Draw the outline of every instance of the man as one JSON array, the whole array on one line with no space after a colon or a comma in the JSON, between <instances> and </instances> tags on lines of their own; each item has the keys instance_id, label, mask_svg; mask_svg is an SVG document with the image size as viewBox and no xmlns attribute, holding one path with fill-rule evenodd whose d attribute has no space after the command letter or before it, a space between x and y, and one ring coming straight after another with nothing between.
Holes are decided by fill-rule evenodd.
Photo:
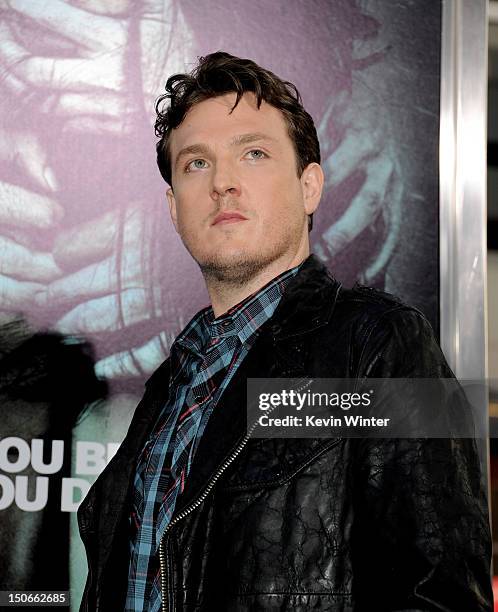
<instances>
[{"instance_id":1,"label":"man","mask_svg":"<svg viewBox=\"0 0 498 612\"><path fill-rule=\"evenodd\" d=\"M192 74L171 76L157 105L158 165L170 188L167 193L172 222L203 274L212 304L198 313L177 338L165 363L150 377L123 444L82 503L78 515L90 567L81 610L491 610L489 525L475 442L470 439L254 439L246 434L246 383L248 378L284 377L371 378L452 377L424 315L388 295L362 288L345 290L310 252L308 235L323 185L318 141L312 119L302 106L297 89L252 62L219 52L204 57Z\"/></svg>"}]
</instances>

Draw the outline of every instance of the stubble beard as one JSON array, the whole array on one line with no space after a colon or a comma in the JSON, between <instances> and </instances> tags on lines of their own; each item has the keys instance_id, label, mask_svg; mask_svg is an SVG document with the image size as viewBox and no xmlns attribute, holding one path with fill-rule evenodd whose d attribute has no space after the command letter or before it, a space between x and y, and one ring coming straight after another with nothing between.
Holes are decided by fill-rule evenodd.
<instances>
[{"instance_id":1,"label":"stubble beard","mask_svg":"<svg viewBox=\"0 0 498 612\"><path fill-rule=\"evenodd\" d=\"M279 241L267 246L264 250L253 250L250 246L246 249L225 254L221 253L216 253L203 256L189 252L197 262L207 284L212 283L219 284L236 288L245 285L288 252L291 244L296 239L289 233L281 236Z\"/></svg>"}]
</instances>

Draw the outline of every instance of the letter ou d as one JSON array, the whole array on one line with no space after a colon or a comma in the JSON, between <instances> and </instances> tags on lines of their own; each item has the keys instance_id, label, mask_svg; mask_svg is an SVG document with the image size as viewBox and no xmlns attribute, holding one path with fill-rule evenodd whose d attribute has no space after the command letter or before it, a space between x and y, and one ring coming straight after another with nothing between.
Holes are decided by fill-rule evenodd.
<instances>
[{"instance_id":1,"label":"letter ou d","mask_svg":"<svg viewBox=\"0 0 498 612\"><path fill-rule=\"evenodd\" d=\"M0 511L10 506L15 499L17 505L21 510L33 512L38 511L44 508L48 500L48 477L36 477L34 481L35 483L34 499L28 499L29 495L32 491L28 493L29 485L29 480L27 476L16 476L16 480L15 485L9 477L0 474L0 486L1 490L0 501Z\"/></svg>"},{"instance_id":2,"label":"letter ou d","mask_svg":"<svg viewBox=\"0 0 498 612\"><path fill-rule=\"evenodd\" d=\"M15 488L14 484L10 478L4 475L0 475L0 487L1 491L0 500L0 510L3 510L10 506L13 502L15 497Z\"/></svg>"}]
</instances>

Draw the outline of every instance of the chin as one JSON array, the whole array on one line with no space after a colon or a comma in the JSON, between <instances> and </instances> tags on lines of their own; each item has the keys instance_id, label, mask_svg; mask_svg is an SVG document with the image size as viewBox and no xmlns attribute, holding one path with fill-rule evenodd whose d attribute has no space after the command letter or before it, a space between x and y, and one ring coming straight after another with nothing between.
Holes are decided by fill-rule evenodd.
<instances>
[{"instance_id":1,"label":"chin","mask_svg":"<svg viewBox=\"0 0 498 612\"><path fill-rule=\"evenodd\" d=\"M266 267L271 262L272 258L259 251L252 249L220 249L215 253L208 255L201 256L196 260L204 276L212 278L220 281L244 284Z\"/></svg>"},{"instance_id":2,"label":"chin","mask_svg":"<svg viewBox=\"0 0 498 612\"><path fill-rule=\"evenodd\" d=\"M221 247L208 253L201 254L197 260L200 265L220 267L228 267L242 265L258 259L258 253L253 249L236 247L228 248Z\"/></svg>"}]
</instances>

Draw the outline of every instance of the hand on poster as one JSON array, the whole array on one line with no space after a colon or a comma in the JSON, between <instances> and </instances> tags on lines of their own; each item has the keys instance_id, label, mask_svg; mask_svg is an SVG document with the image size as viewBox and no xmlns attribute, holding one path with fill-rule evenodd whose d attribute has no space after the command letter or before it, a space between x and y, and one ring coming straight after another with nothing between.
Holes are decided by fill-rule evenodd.
<instances>
[{"instance_id":1,"label":"hand on poster","mask_svg":"<svg viewBox=\"0 0 498 612\"><path fill-rule=\"evenodd\" d=\"M68 312L57 322L57 329L62 332L93 336L110 332L120 332L129 328L129 348L116 354L105 357L97 366L99 376L107 378L135 377L150 373L166 358L168 350L164 329L163 310L159 279L152 276L154 267L159 273L164 273L164 269L153 265L154 260L159 254L151 237L151 229L144 214L144 206L139 204L127 208L123 219L121 211L109 211L97 219L60 233L57 239L54 250L55 260L65 269L75 271L51 282L46 292L37 298ZM138 324L147 322L155 337L143 346L135 347L136 340L140 341L140 336L132 329ZM85 261L87 266L78 268Z\"/></svg>"},{"instance_id":2,"label":"hand on poster","mask_svg":"<svg viewBox=\"0 0 498 612\"><path fill-rule=\"evenodd\" d=\"M16 177L22 186L11 184L5 176L0 184L0 220L7 229L0 241L3 251L1 304L7 310L51 310L64 314L55 324L60 331L84 335L118 331L158 316L160 312L146 269L152 255L144 233L149 203L125 202L109 193L110 207L95 218L68 224L58 197L58 183L64 183L64 173L48 167L46 128L59 124L64 132L86 135L93 134L113 138L122 136L136 127L138 115L145 132L153 114L153 100L162 86L165 73L183 68L189 49L189 36L180 12L170 3L157 0L131 4L128 0L53 0L49 3L36 3L25 0L0 1L5 18L0 26L0 57L6 89L5 107L15 108L27 100L36 101L38 114L47 117L45 136L40 125L25 125L27 113L20 115L25 133L18 136L7 123L0 153L16 170ZM37 228L50 230L55 239L48 253L33 249L33 237Z\"/></svg>"},{"instance_id":3,"label":"hand on poster","mask_svg":"<svg viewBox=\"0 0 498 612\"><path fill-rule=\"evenodd\" d=\"M402 179L396 161L388 118L383 107L384 103L373 87L368 86L368 71L355 79L352 92L344 91L331 99L318 128L322 151L323 166L326 178L325 189L329 191L332 202L334 197L334 189L356 173L363 173L361 185L344 212L318 239L313 246L316 253L324 261L329 261L349 245L367 228L373 225L380 214L384 217L386 232L380 248L362 275L361 281L368 284L388 262L396 243L400 221L403 187ZM334 133L343 135L336 143L327 138L329 122L333 124Z\"/></svg>"},{"instance_id":4,"label":"hand on poster","mask_svg":"<svg viewBox=\"0 0 498 612\"><path fill-rule=\"evenodd\" d=\"M147 232L143 204L131 205L124 211L112 210L105 213L100 217L61 232L55 241L54 252L55 261L64 269L71 272L49 284L46 293L39 297L39 301L45 300L48 304L67 311L57 324L60 331L92 334L107 331L115 331L143 320L150 309L147 280L149 276L147 271L151 245Z\"/></svg>"}]
</instances>

